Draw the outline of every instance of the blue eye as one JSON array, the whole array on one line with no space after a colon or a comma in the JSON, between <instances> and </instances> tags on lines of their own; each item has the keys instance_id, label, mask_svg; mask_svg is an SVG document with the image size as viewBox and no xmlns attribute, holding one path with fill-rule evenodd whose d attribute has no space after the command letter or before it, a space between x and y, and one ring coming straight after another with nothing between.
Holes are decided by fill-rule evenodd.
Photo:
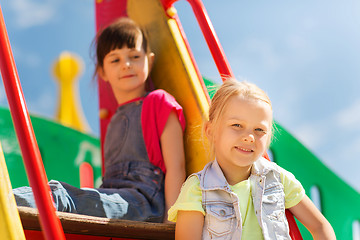
<instances>
[{"instance_id":1,"label":"blue eye","mask_svg":"<svg viewBox=\"0 0 360 240\"><path fill-rule=\"evenodd\" d=\"M241 126L242 128L241 124L232 124L231 126L240 128Z\"/></svg>"},{"instance_id":2,"label":"blue eye","mask_svg":"<svg viewBox=\"0 0 360 240\"><path fill-rule=\"evenodd\" d=\"M255 130L256 132L260 132L266 134L266 131L260 128L256 128Z\"/></svg>"}]
</instances>

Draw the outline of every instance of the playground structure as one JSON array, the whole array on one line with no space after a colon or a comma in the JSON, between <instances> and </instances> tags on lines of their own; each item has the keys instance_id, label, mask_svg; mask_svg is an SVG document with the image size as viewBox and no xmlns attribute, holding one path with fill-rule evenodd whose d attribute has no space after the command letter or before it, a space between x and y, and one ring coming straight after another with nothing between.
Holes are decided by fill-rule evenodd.
<instances>
[{"instance_id":1,"label":"playground structure","mask_svg":"<svg viewBox=\"0 0 360 240\"><path fill-rule=\"evenodd\" d=\"M185 109L185 116L187 121L186 146L187 173L199 171L204 165L204 144L200 141L201 131L199 126L208 108L209 98L205 86L210 86L213 82L205 80L205 85L197 68L179 21L172 5L175 1L143 0L138 0L114 1L96 1L97 30L117 17L127 15L140 24L148 34L151 46L157 57L151 77L155 87L165 89L173 95ZM302 182L307 194L311 196L311 189L318 189L321 198L320 203L321 210L333 226L338 237L342 239L352 239L353 232L352 227L354 222L359 221L360 217L360 195L324 166L320 161L278 124L278 129L271 148L273 159L281 166L292 172ZM101 135L100 140L75 130L41 118L35 117L31 118L37 141L44 164L48 178L57 179L67 182L76 186L82 186L79 175L86 174L86 170L79 174L81 168L90 163L96 186L101 177L100 144L103 140L108 122L115 110L116 104L108 85L103 81L99 81L99 86L101 121ZM21 165L22 159L17 143L9 111L5 109L0 109L1 126L0 131L0 140L4 150L4 154L13 188L28 184L24 169ZM220 47L211 44L218 41L216 35L212 32L209 36L205 35L221 75L232 76L232 72ZM204 22L204 9L197 8L202 5L200 1L189 1L191 4L204 32L208 32L209 23ZM311 239L309 233L299 224L303 239ZM51 235L57 236L57 230L47 235L47 239L51 239ZM25 234L28 239L31 234L39 234L26 230ZM10 107L12 111L21 107ZM61 163L53 159L62 159ZM63 172L69 173L64 176Z\"/></svg>"}]
</instances>

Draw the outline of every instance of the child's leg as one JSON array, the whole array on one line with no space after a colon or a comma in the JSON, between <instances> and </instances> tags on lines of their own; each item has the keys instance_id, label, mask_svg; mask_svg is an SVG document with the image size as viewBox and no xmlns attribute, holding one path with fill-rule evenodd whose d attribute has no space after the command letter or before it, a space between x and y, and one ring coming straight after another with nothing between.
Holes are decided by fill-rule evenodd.
<instances>
[{"instance_id":1,"label":"child's leg","mask_svg":"<svg viewBox=\"0 0 360 240\"><path fill-rule=\"evenodd\" d=\"M116 191L116 189L102 193L95 189L87 189L89 188L80 189L63 182L51 180L49 184L52 194L54 200L54 204L57 211L67 212L101 217L122 218L128 212L128 202L123 199ZM32 190L30 187L21 187L13 190L14 195L18 206L23 206L36 208L36 206Z\"/></svg>"},{"instance_id":2,"label":"child's leg","mask_svg":"<svg viewBox=\"0 0 360 240\"><path fill-rule=\"evenodd\" d=\"M55 202L55 206L58 211L71 212L72 212L71 209L74 209L73 204L74 206L73 202L69 196L69 195L60 182L52 180L49 183L50 188ZM22 206L36 208L36 205L32 189L31 187L20 187L12 190L15 197L16 202L18 206Z\"/></svg>"},{"instance_id":3,"label":"child's leg","mask_svg":"<svg viewBox=\"0 0 360 240\"><path fill-rule=\"evenodd\" d=\"M35 200L34 199L32 189L29 187L23 186L25 187L20 187L12 190L15 197L16 202L18 206L23 206L27 207L36 208Z\"/></svg>"},{"instance_id":4,"label":"child's leg","mask_svg":"<svg viewBox=\"0 0 360 240\"><path fill-rule=\"evenodd\" d=\"M127 212L121 219L143 221L158 222L162 222L165 208L164 197L164 173L157 167L148 162L142 162L124 161L111 168L104 176L102 188L98 189L97 190L103 193L117 192L129 205ZM112 208L110 204L108 208Z\"/></svg>"},{"instance_id":5,"label":"child's leg","mask_svg":"<svg viewBox=\"0 0 360 240\"><path fill-rule=\"evenodd\" d=\"M49 184L52 194L54 200L55 208L59 211L101 217L142 221L161 222L164 212L164 196L163 183L164 175L161 170L149 163L137 162L123 162L126 168L119 170L120 175L105 181L103 188L96 189L84 188L80 189L66 183L52 180ZM32 191L30 187L22 187L13 190L16 201L19 206L36 207Z\"/></svg>"},{"instance_id":6,"label":"child's leg","mask_svg":"<svg viewBox=\"0 0 360 240\"><path fill-rule=\"evenodd\" d=\"M83 188L79 189L61 181L60 185L57 185L57 189L52 188L53 196L56 207L61 211L74 213L93 216L110 218L121 219L127 214L128 208L129 203L121 197L117 189L101 189Z\"/></svg>"},{"instance_id":7,"label":"child's leg","mask_svg":"<svg viewBox=\"0 0 360 240\"><path fill-rule=\"evenodd\" d=\"M162 222L164 213L164 196L162 192L159 192L154 195L150 197L143 192L138 188L124 188L120 189L97 189L102 192L116 191L125 201L129 203L126 213L120 218L122 219L138 221L157 222ZM106 202L103 202L103 204L108 211L108 218L119 218L118 209L118 205Z\"/></svg>"}]
</instances>

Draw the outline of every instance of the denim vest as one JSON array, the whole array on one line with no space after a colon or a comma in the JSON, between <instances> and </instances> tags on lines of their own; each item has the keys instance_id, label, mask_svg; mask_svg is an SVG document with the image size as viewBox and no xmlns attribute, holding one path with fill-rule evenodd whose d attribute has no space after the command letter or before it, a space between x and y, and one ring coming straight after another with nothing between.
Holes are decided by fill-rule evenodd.
<instances>
[{"instance_id":1,"label":"denim vest","mask_svg":"<svg viewBox=\"0 0 360 240\"><path fill-rule=\"evenodd\" d=\"M206 213L204 223L203 234L202 239L220 239L224 240L231 239L241 239L242 229L242 221L239 204L239 200L236 194L232 192L219 165L216 160L205 166L203 170L195 174L200 179L200 187L202 191L202 204ZM265 240L281 239L290 239L288 223L285 214L285 196L283 186L281 182L280 175L277 165L263 158L261 158L253 164L250 177L251 191L255 212Z\"/></svg>"}]
</instances>

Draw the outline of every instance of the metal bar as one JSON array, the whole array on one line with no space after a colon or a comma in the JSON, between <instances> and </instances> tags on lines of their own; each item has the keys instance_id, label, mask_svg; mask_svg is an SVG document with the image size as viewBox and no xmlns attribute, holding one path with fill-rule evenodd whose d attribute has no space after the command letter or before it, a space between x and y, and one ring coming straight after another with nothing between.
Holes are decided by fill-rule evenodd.
<instances>
[{"instance_id":1,"label":"metal bar","mask_svg":"<svg viewBox=\"0 0 360 240\"><path fill-rule=\"evenodd\" d=\"M223 81L230 77L234 77L234 75L229 64L216 33L212 24L205 8L201 0L187 0L190 4L198 21L200 27L202 31L214 60Z\"/></svg>"},{"instance_id":2,"label":"metal bar","mask_svg":"<svg viewBox=\"0 0 360 240\"><path fill-rule=\"evenodd\" d=\"M42 163L41 157L28 112L19 79L9 40L2 12L0 7L0 67L5 89L7 96L12 117L23 158L30 185L33 190L35 201L39 211L41 225L47 239L59 239L61 240L65 238L60 222L60 221L56 215L51 196L50 188L47 183L47 179L44 167Z\"/></svg>"},{"instance_id":3,"label":"metal bar","mask_svg":"<svg viewBox=\"0 0 360 240\"><path fill-rule=\"evenodd\" d=\"M225 54L215 31L210 19L204 6L201 0L187 0L191 6L193 10L195 16L198 22L200 27L214 60L221 77L223 81L230 77L233 78L234 76ZM162 3L165 10L166 11L171 7L173 3L178 0L161 0Z\"/></svg>"}]
</instances>

